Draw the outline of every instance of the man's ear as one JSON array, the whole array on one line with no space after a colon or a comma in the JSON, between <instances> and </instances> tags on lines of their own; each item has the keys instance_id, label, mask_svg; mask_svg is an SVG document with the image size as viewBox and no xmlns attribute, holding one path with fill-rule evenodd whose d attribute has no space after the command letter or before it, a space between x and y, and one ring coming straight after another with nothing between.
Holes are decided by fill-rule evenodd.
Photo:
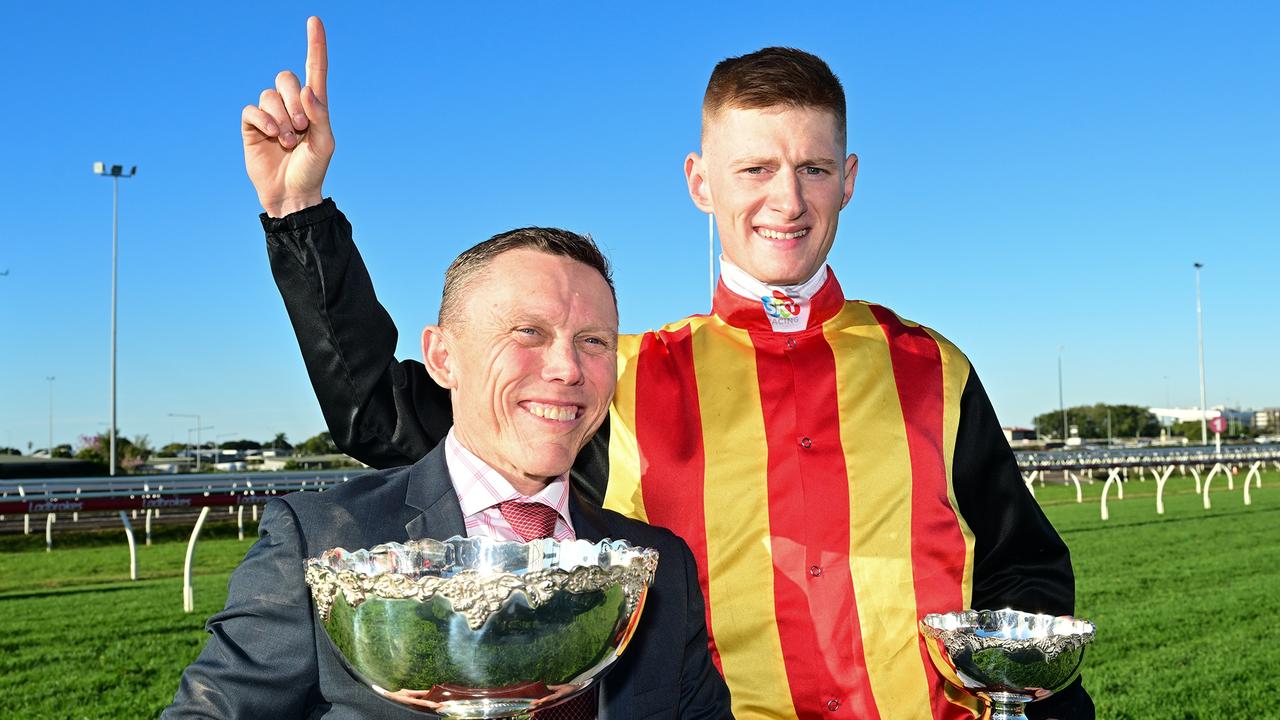
<instances>
[{"instance_id":1,"label":"man's ear","mask_svg":"<svg viewBox=\"0 0 1280 720\"><path fill-rule=\"evenodd\" d=\"M841 210L850 202L854 189L855 181L858 169L858 158L856 154L851 154L846 158L845 165L845 173L842 205L841 203Z\"/></svg>"},{"instance_id":2,"label":"man's ear","mask_svg":"<svg viewBox=\"0 0 1280 720\"><path fill-rule=\"evenodd\" d=\"M707 181L705 163L704 159L695 152L691 152L686 158L684 168L687 183L690 196L693 202L704 213L714 213L714 209L710 187Z\"/></svg>"},{"instance_id":3,"label":"man's ear","mask_svg":"<svg viewBox=\"0 0 1280 720\"><path fill-rule=\"evenodd\" d=\"M453 364L449 340L442 327L435 325L431 325L424 328L422 335L422 347L424 364L428 373L437 384L446 389L451 390L456 387L456 378L452 369Z\"/></svg>"}]
</instances>

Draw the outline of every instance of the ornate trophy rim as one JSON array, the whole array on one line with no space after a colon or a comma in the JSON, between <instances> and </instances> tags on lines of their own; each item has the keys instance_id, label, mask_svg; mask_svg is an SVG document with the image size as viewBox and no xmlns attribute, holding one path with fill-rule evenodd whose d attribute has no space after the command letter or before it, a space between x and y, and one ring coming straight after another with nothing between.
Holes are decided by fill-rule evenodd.
<instances>
[{"instance_id":1,"label":"ornate trophy rim","mask_svg":"<svg viewBox=\"0 0 1280 720\"><path fill-rule=\"evenodd\" d=\"M919 629L935 667L948 683L983 700L987 708L983 716L998 720L1027 720L1024 710L1026 704L1048 697L1068 686L1078 675L1086 647L1097 631L1092 622L1071 616L1047 615L1004 608L997 610L973 610L927 615L919 621Z\"/></svg>"},{"instance_id":2,"label":"ornate trophy rim","mask_svg":"<svg viewBox=\"0 0 1280 720\"><path fill-rule=\"evenodd\" d=\"M600 541L539 539L527 543L455 536L443 541L429 538L381 544L369 549L332 548L305 561L305 574L320 620L327 622L339 592L353 609L372 598L429 602L438 597L447 599L473 630L480 628L516 592L521 592L535 609L558 592L586 593L621 584L629 613L638 605L645 589L653 583L659 554L655 549L630 545L629 541L606 539ZM465 561L482 555L493 556L492 567L462 568ZM411 569L401 567L403 558L413 558L426 566ZM495 569L512 563L521 559L520 569Z\"/></svg>"},{"instance_id":3,"label":"ornate trophy rim","mask_svg":"<svg viewBox=\"0 0 1280 720\"><path fill-rule=\"evenodd\" d=\"M991 648L1016 649L1034 640L1038 649L1051 659L1064 652L1078 650L1091 642L1096 633L1096 626L1090 621L1066 615L1054 615L1021 611L1006 607L995 610L968 610L946 613L930 613L920 621L920 630L928 637L942 641L949 651L964 646L976 651ZM996 634L994 628L1016 629L1014 635Z\"/></svg>"}]
</instances>

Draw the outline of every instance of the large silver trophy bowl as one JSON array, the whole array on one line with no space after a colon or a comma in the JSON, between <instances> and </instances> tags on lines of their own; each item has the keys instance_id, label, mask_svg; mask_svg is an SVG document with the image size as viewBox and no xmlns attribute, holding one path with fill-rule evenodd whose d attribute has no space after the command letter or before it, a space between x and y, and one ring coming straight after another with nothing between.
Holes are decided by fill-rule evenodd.
<instances>
[{"instance_id":1,"label":"large silver trophy bowl","mask_svg":"<svg viewBox=\"0 0 1280 720\"><path fill-rule=\"evenodd\" d=\"M622 653L634 631L657 566L658 552L619 541L602 542L541 540L525 543L454 537L446 541L425 540L380 545L370 550L332 549L306 562L306 577L319 619L349 670L379 693L414 707L456 718L523 717L533 710L561 702L583 691Z\"/></svg>"},{"instance_id":2,"label":"large silver trophy bowl","mask_svg":"<svg viewBox=\"0 0 1280 720\"><path fill-rule=\"evenodd\" d=\"M1086 646L1094 637L1095 627L1092 623L1071 617L1027 613L1010 609L957 612L925 615L919 626L935 666L948 681L987 702L992 720L1027 720L1023 710L1027 703L1046 698L1070 684L1077 675Z\"/></svg>"}]
</instances>

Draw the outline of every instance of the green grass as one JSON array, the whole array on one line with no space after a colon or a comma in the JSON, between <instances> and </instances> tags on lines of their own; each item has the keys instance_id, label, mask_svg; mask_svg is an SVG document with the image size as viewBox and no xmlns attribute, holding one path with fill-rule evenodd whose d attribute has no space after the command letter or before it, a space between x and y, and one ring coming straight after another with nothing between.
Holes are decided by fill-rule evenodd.
<instances>
[{"instance_id":1,"label":"green grass","mask_svg":"<svg viewBox=\"0 0 1280 720\"><path fill-rule=\"evenodd\" d=\"M1165 489L1165 515L1156 515L1154 481L1128 483L1124 500L1116 500L1114 487L1109 497L1110 520L1100 520L1099 505L1103 484L1084 485L1084 503L1076 504L1074 487L1036 487L1041 504L1070 547L1077 580L1077 614L1096 622L1099 633L1085 657L1084 679L1102 718L1117 720L1159 718L1163 720L1280 717L1275 686L1280 664L1280 634L1276 630L1280 607L1280 477L1275 471L1264 475L1262 489L1253 491L1253 505L1244 507L1240 479L1230 492L1223 477L1215 478L1211 488L1212 510L1204 510L1191 478L1171 477Z\"/></svg>"},{"instance_id":2,"label":"green grass","mask_svg":"<svg viewBox=\"0 0 1280 720\"><path fill-rule=\"evenodd\" d=\"M1098 623L1098 637L1086 656L1084 676L1102 719L1277 718L1275 678L1280 668L1280 638L1274 628L1280 611L1280 474L1270 472L1248 507L1243 506L1239 482L1231 492L1222 477L1213 480L1213 509L1205 512L1190 480L1174 477L1166 488L1166 515L1155 514L1154 481L1128 483L1125 500L1111 496L1109 521L1098 517L1102 482L1084 486L1085 503L1076 505L1073 487L1036 487L1038 499L1072 550L1077 577L1077 613ZM171 699L183 668L197 655L205 640L203 620L223 605L227 578L253 540L236 541L234 524L207 525L197 550L196 613L184 614L181 608L181 570L188 527L157 528L153 547L139 547L139 582L128 581L128 554L121 531L76 534L56 525L54 552L44 553L43 535L0 537L0 718L154 718Z\"/></svg>"},{"instance_id":3,"label":"green grass","mask_svg":"<svg viewBox=\"0 0 1280 720\"><path fill-rule=\"evenodd\" d=\"M54 552L44 553L44 534L4 538L0 555L0 718L153 718L172 700L182 669L196 657L205 642L204 619L224 604L228 577L253 541L252 532L243 542L236 540L235 526L207 525L197 546L194 583L196 610L190 614L182 613L182 568L189 528L156 528L155 545L138 547L139 581L129 581L129 556L123 533L55 533Z\"/></svg>"}]
</instances>

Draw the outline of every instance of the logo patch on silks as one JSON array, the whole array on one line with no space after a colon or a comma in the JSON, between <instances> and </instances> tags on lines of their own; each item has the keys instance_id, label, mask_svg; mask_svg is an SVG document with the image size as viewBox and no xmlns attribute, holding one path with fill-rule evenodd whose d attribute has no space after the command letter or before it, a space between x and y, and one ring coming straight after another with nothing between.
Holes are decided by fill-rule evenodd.
<instances>
[{"instance_id":1,"label":"logo patch on silks","mask_svg":"<svg viewBox=\"0 0 1280 720\"><path fill-rule=\"evenodd\" d=\"M809 312L809 303L794 299L779 290L774 290L771 296L764 296L760 298L765 312L775 332L794 332L806 329Z\"/></svg>"}]
</instances>

